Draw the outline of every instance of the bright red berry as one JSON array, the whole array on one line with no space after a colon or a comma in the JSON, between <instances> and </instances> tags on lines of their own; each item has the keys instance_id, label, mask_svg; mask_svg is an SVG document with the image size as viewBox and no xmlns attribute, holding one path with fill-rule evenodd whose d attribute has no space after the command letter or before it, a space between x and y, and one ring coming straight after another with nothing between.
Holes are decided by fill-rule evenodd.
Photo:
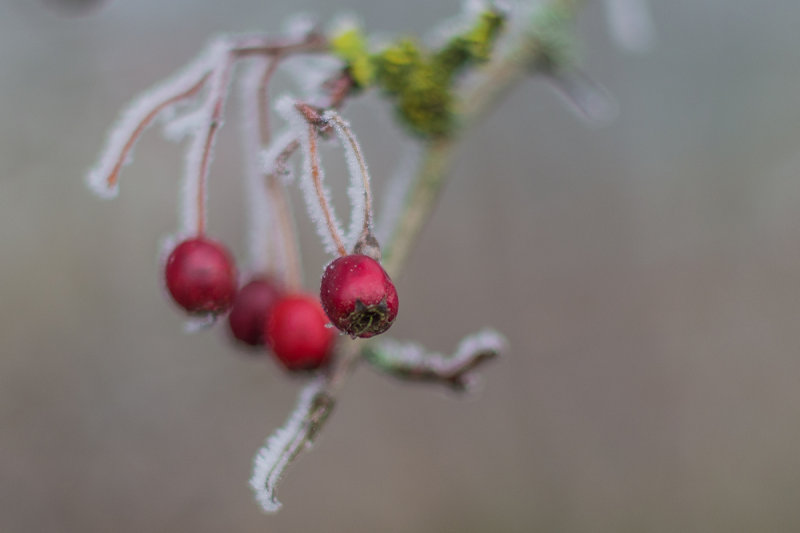
<instances>
[{"instance_id":1,"label":"bright red berry","mask_svg":"<svg viewBox=\"0 0 800 533\"><path fill-rule=\"evenodd\" d=\"M327 362L335 339L335 331L327 326L328 320L318 301L314 297L303 294L291 294L283 297L276 303L267 319L266 330L266 340L269 347L288 370L308 370L318 368Z\"/></svg>"},{"instance_id":2,"label":"bright red berry","mask_svg":"<svg viewBox=\"0 0 800 533\"><path fill-rule=\"evenodd\" d=\"M336 327L354 337L368 338L387 331L395 319L398 311L398 299L395 287L387 273L377 261L365 255L354 254L338 258L327 266L321 280L321 301L327 315Z\"/></svg>"},{"instance_id":3,"label":"bright red berry","mask_svg":"<svg viewBox=\"0 0 800 533\"><path fill-rule=\"evenodd\" d=\"M243 343L253 346L263 345L265 341L265 334L264 330L267 318L272 309L282 295L282 290L275 282L268 278L256 278L245 285L239 290L234 300L228 319L230 330L234 337Z\"/></svg>"},{"instance_id":4,"label":"bright red berry","mask_svg":"<svg viewBox=\"0 0 800 533\"><path fill-rule=\"evenodd\" d=\"M189 312L197 314L208 313L218 314L227 310L231 305L235 295L237 286L237 277L234 262L230 254L222 244L204 237L196 237L182 242L172 251L167 260L165 269L166 285L175 302Z\"/></svg>"}]
</instances>

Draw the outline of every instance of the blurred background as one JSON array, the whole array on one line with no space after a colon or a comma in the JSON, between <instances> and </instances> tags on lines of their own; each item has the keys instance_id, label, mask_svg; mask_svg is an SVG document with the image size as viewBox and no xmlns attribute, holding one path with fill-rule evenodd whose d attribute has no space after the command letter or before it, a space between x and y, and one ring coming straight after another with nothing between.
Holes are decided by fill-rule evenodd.
<instances>
[{"instance_id":1,"label":"blurred background","mask_svg":"<svg viewBox=\"0 0 800 533\"><path fill-rule=\"evenodd\" d=\"M463 400L431 386L400 384L365 367L355 374L315 448L292 467L278 494L286 507L276 516L262 515L247 486L251 459L264 438L286 418L303 380L290 379L269 359L232 348L223 328L186 336L182 317L163 294L157 257L160 239L174 230L182 150L151 130L138 145L135 164L123 171L120 197L103 203L91 195L82 182L119 110L129 99L187 62L212 35L222 31L280 31L282 19L302 9L325 20L342 11L357 12L372 31L421 33L459 10L459 1L188 0L82 1L2 0L0 9L0 532L58 532L483 532L796 531L800 529L800 37L800 5L789 0L769 2L769 9L741 0L652 2L657 42L646 55L619 49L609 33L604 2L590 2L580 18L579 32L588 75L607 86L619 101L620 118L605 127L586 128L542 79L525 81L478 127L466 134L444 196L398 284L402 306L391 336L448 352L465 334L490 324L509 336L509 356L485 369L481 393ZM223 131L211 177L210 232L244 255L238 135L233 118ZM373 94L346 107L380 187L406 153L388 108ZM313 288L326 260L308 223L301 221L306 278ZM333 181L345 167L329 157Z\"/></svg>"}]
</instances>

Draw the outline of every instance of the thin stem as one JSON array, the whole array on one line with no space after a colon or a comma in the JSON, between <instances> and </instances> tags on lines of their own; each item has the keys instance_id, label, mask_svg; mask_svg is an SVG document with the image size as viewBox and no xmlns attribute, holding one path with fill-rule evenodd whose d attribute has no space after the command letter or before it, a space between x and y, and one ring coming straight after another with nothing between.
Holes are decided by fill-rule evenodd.
<instances>
[{"instance_id":1,"label":"thin stem","mask_svg":"<svg viewBox=\"0 0 800 533\"><path fill-rule=\"evenodd\" d=\"M238 57L245 57L255 55L281 55L304 53L323 52L328 50L329 46L327 40L324 35L315 32L311 32L302 40L298 42L288 42L281 40L277 40L261 36L250 36L237 39L232 49L232 53Z\"/></svg>"},{"instance_id":2,"label":"thin stem","mask_svg":"<svg viewBox=\"0 0 800 533\"><path fill-rule=\"evenodd\" d=\"M473 371L486 362L497 357L504 351L507 343L503 336L495 331L487 329L463 338L455 351L449 355L429 352L416 343L402 343L391 340L373 342L364 349L364 356L375 368L396 378L410 381L442 383L460 392L467 390L472 382Z\"/></svg>"},{"instance_id":3,"label":"thin stem","mask_svg":"<svg viewBox=\"0 0 800 533\"><path fill-rule=\"evenodd\" d=\"M315 191L323 213L327 227L339 255L343 256L347 255L346 249L333 220L333 216L329 205L323 191L320 173L317 145L317 139L316 126L309 122L308 127L309 153L311 168L311 174Z\"/></svg>"},{"instance_id":4,"label":"thin stem","mask_svg":"<svg viewBox=\"0 0 800 533\"><path fill-rule=\"evenodd\" d=\"M334 406L339 392L357 364L365 357L371 357L371 362L402 378L443 381L457 388L464 386L467 373L496 355L498 350L489 345L481 346L481 339L466 339L452 358L435 359L416 365L402 365L403 359L379 357L374 344L347 340L340 353L323 389L318 392L301 428L291 434L293 439L290 459L281 465L283 469L306 446L321 429ZM429 218L444 184L446 174L452 162L457 142L453 136L428 142L411 190L404 202L404 210L395 229L389 238L384 266L391 276L396 276L404 264L422 228ZM462 124L465 128L490 107L502 93L533 68L542 68L542 48L536 45L535 31L517 35L509 53L492 59L485 69L478 83L460 94ZM579 0L551 0L540 8L564 10L571 17L583 2ZM283 153L286 159L297 149L298 143L293 147L287 146ZM314 126L309 125L309 134L314 135Z\"/></svg>"},{"instance_id":5,"label":"thin stem","mask_svg":"<svg viewBox=\"0 0 800 533\"><path fill-rule=\"evenodd\" d=\"M106 180L106 184L110 189L117 185L121 168L127 159L131 150L142 133L158 115L162 111L166 108L182 100L190 97L200 91L210 76L210 73L205 73L197 82L188 89L172 96L156 105L150 110L138 124L125 143L113 167Z\"/></svg>"},{"instance_id":6,"label":"thin stem","mask_svg":"<svg viewBox=\"0 0 800 533\"><path fill-rule=\"evenodd\" d=\"M283 54L275 54L272 60L264 71L261 77L258 88L258 98L259 104L258 106L260 138L262 146L267 146L271 141L271 135L269 109L267 105L268 99L268 86L283 57Z\"/></svg>"},{"instance_id":7,"label":"thin stem","mask_svg":"<svg viewBox=\"0 0 800 533\"><path fill-rule=\"evenodd\" d=\"M458 95L461 130L465 130L494 105L497 100L525 75L537 71L549 73L553 67L545 62L548 50L541 46L540 33L548 28L534 27L521 32L515 36L515 41L503 55L497 54L481 71L477 83L462 89ZM409 195L406 199L405 210L391 236L384 257L385 268L393 277L401 270L419 234L430 216L447 177L457 144L455 137L445 137L427 142L421 165ZM556 10L562 15L574 17L584 1L580 0L553 0L538 9L543 10Z\"/></svg>"},{"instance_id":8,"label":"thin stem","mask_svg":"<svg viewBox=\"0 0 800 533\"><path fill-rule=\"evenodd\" d=\"M290 207L285 188L279 177L278 172L267 173L266 179L267 191L272 201L272 206L278 228L276 232L281 240L281 258L284 262L285 282L290 289L298 289L301 284L301 276L300 257ZM258 88L258 107L260 142L260 146L268 146L271 141L271 133L268 103L268 86L283 57L283 53L277 53L262 74ZM270 260L274 272L277 253L273 250ZM286 167L284 160L282 169Z\"/></svg>"},{"instance_id":9,"label":"thin stem","mask_svg":"<svg viewBox=\"0 0 800 533\"><path fill-rule=\"evenodd\" d=\"M373 224L372 196L369 177L364 157L348 123L342 119L340 115L333 110L328 110L323 118L331 120L338 126L346 137L352 149L359 166L360 173L361 173L365 204L364 208L363 231L366 234L371 233Z\"/></svg>"},{"instance_id":10,"label":"thin stem","mask_svg":"<svg viewBox=\"0 0 800 533\"><path fill-rule=\"evenodd\" d=\"M214 98L213 106L205 138L198 177L197 206L197 235L204 235L205 229L206 215L205 211L208 170L212 150L216 134L220 126L223 112L227 86L233 64L233 55L228 52L224 61L215 73L217 77L216 82L218 86L218 91L210 93L209 97Z\"/></svg>"},{"instance_id":11,"label":"thin stem","mask_svg":"<svg viewBox=\"0 0 800 533\"><path fill-rule=\"evenodd\" d=\"M451 138L445 138L431 142L427 146L414 184L405 203L405 209L394 230L385 251L383 265L390 276L395 277L402 268L411 249L434 207L443 184L454 155L455 141Z\"/></svg>"}]
</instances>

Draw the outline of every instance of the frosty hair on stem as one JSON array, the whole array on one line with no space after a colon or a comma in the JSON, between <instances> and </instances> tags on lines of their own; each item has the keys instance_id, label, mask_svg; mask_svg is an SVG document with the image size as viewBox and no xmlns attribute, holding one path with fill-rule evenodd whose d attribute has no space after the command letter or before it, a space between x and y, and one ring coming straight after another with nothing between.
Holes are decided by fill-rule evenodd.
<instances>
[{"instance_id":1,"label":"frosty hair on stem","mask_svg":"<svg viewBox=\"0 0 800 533\"><path fill-rule=\"evenodd\" d=\"M317 143L317 127L308 121L304 114L297 108L298 102L290 97L282 97L276 104L276 109L287 121L291 130L297 132L297 138L300 144L303 162L299 183L309 215L314 223L323 245L328 253L341 256L347 253L341 236L343 232L340 223L336 217L331 205L330 191L324 184L324 172L320 164L319 153Z\"/></svg>"},{"instance_id":2,"label":"frosty hair on stem","mask_svg":"<svg viewBox=\"0 0 800 533\"><path fill-rule=\"evenodd\" d=\"M277 512L282 505L277 499L275 495L276 486L287 466L301 449L310 447L311 441L298 439L298 435L304 435L303 426L313 423L307 416L311 411L315 399L323 389L325 383L324 378L320 376L303 388L299 395L297 405L283 426L274 432L257 452L253 460L253 468L249 484L254 492L254 496L264 512L271 513Z\"/></svg>"},{"instance_id":3,"label":"frosty hair on stem","mask_svg":"<svg viewBox=\"0 0 800 533\"><path fill-rule=\"evenodd\" d=\"M276 244L279 239L275 238L274 232L277 225L274 219L274 208L263 175L263 171L259 155L262 144L259 104L259 91L262 79L269 68L271 60L259 57L250 61L241 79L241 116L240 120L244 165L244 190L248 204L247 215L247 244L249 267L256 271L265 271L269 266L273 266L277 256Z\"/></svg>"},{"instance_id":4,"label":"frosty hair on stem","mask_svg":"<svg viewBox=\"0 0 800 533\"><path fill-rule=\"evenodd\" d=\"M211 45L189 65L171 78L143 93L129 104L109 131L105 145L96 164L90 170L87 176L87 182L91 190L104 199L117 196L120 169L132 161L131 155L136 142L140 136L152 123L154 119L164 112L171 109L177 103L198 93L203 87L214 67L217 56L217 46Z\"/></svg>"},{"instance_id":5,"label":"frosty hair on stem","mask_svg":"<svg viewBox=\"0 0 800 533\"><path fill-rule=\"evenodd\" d=\"M371 234L373 229L373 221L372 198L368 169L360 147L348 123L334 110L327 110L322 116L323 120L331 123L343 147L350 177L348 192L351 205L350 227L346 239L346 245L348 249L352 249L362 234ZM359 215L363 211L362 220L359 224Z\"/></svg>"},{"instance_id":6,"label":"frosty hair on stem","mask_svg":"<svg viewBox=\"0 0 800 533\"><path fill-rule=\"evenodd\" d=\"M206 95L199 108L173 121L172 126L167 125L165 132L168 138L179 138L187 134L192 137L186 153L183 185L181 233L197 232L202 235L205 225L205 183L213 155L213 150L216 133L221 124L233 62L231 55L234 46L228 38L220 37L213 41L204 52L183 71L167 81L144 93L131 103L111 130L98 162L88 173L88 184L95 193L102 197L108 198L116 196L121 168L130 162L133 149L137 140L159 115L167 111L174 111L176 105L205 89Z\"/></svg>"}]
</instances>

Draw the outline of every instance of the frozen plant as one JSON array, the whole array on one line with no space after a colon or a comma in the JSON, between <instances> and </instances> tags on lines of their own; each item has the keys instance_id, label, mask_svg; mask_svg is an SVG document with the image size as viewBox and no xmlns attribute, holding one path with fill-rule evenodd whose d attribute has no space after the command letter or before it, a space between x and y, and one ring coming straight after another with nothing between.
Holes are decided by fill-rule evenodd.
<instances>
[{"instance_id":1,"label":"frozen plant","mask_svg":"<svg viewBox=\"0 0 800 533\"><path fill-rule=\"evenodd\" d=\"M378 45L356 22L339 23L327 30L302 20L281 36L233 35L215 38L185 69L136 98L121 114L87 180L92 190L105 199L117 195L122 168L131 161L136 141L149 126L159 121L168 140L188 139L181 199L181 221L165 255L164 273L171 296L195 324L208 326L225 316L235 340L248 349L254 346L276 358L287 371L312 374L286 424L271 435L256 455L250 483L262 508L269 513L281 508L274 491L287 466L308 447L326 423L340 391L357 364L364 363L399 379L445 384L458 393L469 389L478 368L505 350L503 335L488 328L464 338L451 356L431 352L416 343L384 339L399 310L398 292L393 282L430 215L447 176L459 135L471 126L514 84L533 73L547 77L586 119L603 121L613 115L613 103L601 88L576 69L573 32L579 0L527 1L511 3L469 1L462 15L442 25L429 40L401 38ZM228 95L238 88L247 218L248 256L242 269L224 245L206 235L207 182L212 173L214 143L225 120ZM375 207L366 157L341 108L368 90L379 91L413 140L415 157L408 158L380 206ZM314 221L324 249L331 255L318 288L304 286L292 207L286 188L293 185L301 188L308 216ZM343 150L350 176L347 190L351 211L345 227L332 208L319 146L332 141ZM268 89L273 76L285 65L302 86L296 94L273 98ZM614 3L616 21L623 7L621 0ZM374 209L384 213L376 230ZM295 154L300 155L300 171L295 175ZM273 125L271 109L282 121Z\"/></svg>"}]
</instances>

